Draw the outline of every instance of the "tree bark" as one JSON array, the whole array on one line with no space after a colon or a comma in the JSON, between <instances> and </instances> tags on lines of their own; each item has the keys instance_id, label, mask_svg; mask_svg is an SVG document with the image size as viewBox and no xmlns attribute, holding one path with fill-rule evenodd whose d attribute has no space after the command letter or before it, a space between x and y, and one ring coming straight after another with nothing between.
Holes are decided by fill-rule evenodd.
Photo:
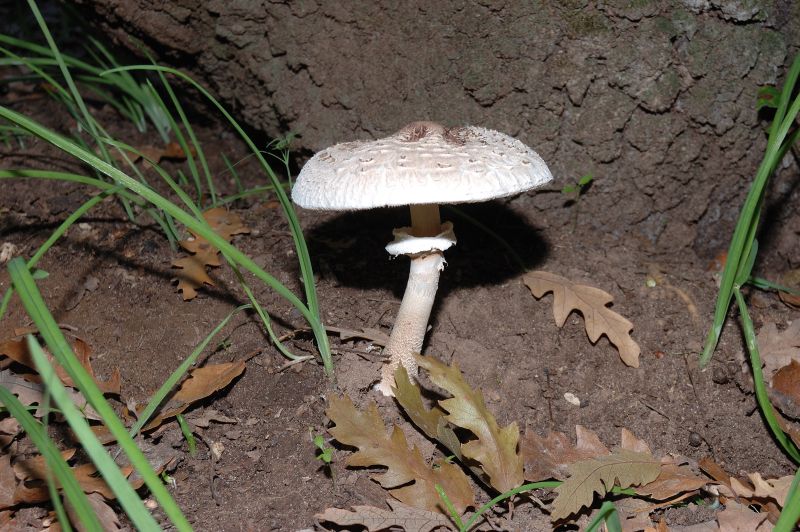
<instances>
[{"instance_id":1,"label":"tree bark","mask_svg":"<svg viewBox=\"0 0 800 532\"><path fill-rule=\"evenodd\" d=\"M742 199L764 152L766 123L756 112L757 92L760 86L779 83L800 41L800 13L791 0L553 1L450 0L395 2L299 0L295 1L199 0L79 0L90 18L125 45L127 34L141 40L161 62L177 65L203 82L245 121L271 135L300 134L299 147L315 151L340 141L382 137L415 120L432 120L448 126L471 124L492 128L515 136L538 151L551 167L560 187L592 172L595 183L580 203L592 216L579 222L604 227L613 232L634 230L655 246L675 250L692 243L702 256L725 248ZM556 193L538 196L530 205L552 206L565 200Z\"/></svg>"}]
</instances>

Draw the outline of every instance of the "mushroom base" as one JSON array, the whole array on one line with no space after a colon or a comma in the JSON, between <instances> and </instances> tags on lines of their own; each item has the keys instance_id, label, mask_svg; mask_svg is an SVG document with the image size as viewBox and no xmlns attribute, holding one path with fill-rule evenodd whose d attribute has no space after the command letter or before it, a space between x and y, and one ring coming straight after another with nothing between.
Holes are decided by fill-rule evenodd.
<instances>
[{"instance_id":1,"label":"mushroom base","mask_svg":"<svg viewBox=\"0 0 800 532\"><path fill-rule=\"evenodd\" d=\"M434 301L440 275L445 263L442 252L435 250L429 253L411 257L409 280L403 298L389 341L383 352L390 357L382 369L382 380L375 388L387 396L394 396L392 388L395 384L394 373L401 363L406 369L410 378L415 379L418 373L418 366L413 355L420 353L427 329L428 322Z\"/></svg>"}]
</instances>

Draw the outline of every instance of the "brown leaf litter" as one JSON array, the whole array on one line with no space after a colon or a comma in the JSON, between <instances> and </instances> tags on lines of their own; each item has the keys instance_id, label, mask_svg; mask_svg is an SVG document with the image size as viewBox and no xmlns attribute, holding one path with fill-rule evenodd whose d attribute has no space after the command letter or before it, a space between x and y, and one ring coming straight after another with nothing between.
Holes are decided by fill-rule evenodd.
<instances>
[{"instance_id":1,"label":"brown leaf litter","mask_svg":"<svg viewBox=\"0 0 800 532\"><path fill-rule=\"evenodd\" d=\"M198 289L205 285L213 286L214 282L207 273L206 267L220 267L219 251L203 238L190 230L192 236L188 239L179 242L182 248L192 255L173 260L172 265L180 270L176 275L178 282L178 290L182 292L184 301L190 300L196 297ZM250 233L250 229L244 226L240 216L227 210L223 207L216 207L203 212L203 217L212 230L228 242L232 240L234 235Z\"/></svg>"},{"instance_id":2,"label":"brown leaf litter","mask_svg":"<svg viewBox=\"0 0 800 532\"><path fill-rule=\"evenodd\" d=\"M530 271L523 276L523 281L537 299L549 292L554 293L553 314L558 327L562 327L570 313L574 310L580 311L584 318L587 335L592 343L596 343L601 335L605 334L611 343L617 347L621 358L626 365L633 367L639 367L640 348L630 335L633 325L630 321L606 307L613 301L613 297L605 291L590 286L577 284L561 276L543 271Z\"/></svg>"}]
</instances>

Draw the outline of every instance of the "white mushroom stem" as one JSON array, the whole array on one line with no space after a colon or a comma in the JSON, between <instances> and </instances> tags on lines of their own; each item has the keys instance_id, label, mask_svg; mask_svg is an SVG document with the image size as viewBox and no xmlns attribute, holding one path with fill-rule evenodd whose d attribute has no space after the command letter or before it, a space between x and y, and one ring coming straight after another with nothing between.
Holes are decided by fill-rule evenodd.
<instances>
[{"instance_id":1,"label":"white mushroom stem","mask_svg":"<svg viewBox=\"0 0 800 532\"><path fill-rule=\"evenodd\" d=\"M377 387L385 396L393 396L392 388L395 383L394 374L400 363L404 366L412 380L416 378L419 370L413 354L420 353L426 332L438 285L440 273L444 268L445 261L441 250L433 248L408 255L411 259L409 278L400 308L389 340L384 350L389 359L382 369L382 378ZM443 227L440 220L438 205L411 205L412 235L421 241L427 237L441 236Z\"/></svg>"},{"instance_id":2,"label":"white mushroom stem","mask_svg":"<svg viewBox=\"0 0 800 532\"><path fill-rule=\"evenodd\" d=\"M400 364L404 365L412 381L417 375L418 367L413 354L420 353L426 332L438 285L440 273L444 266L443 252L436 251L422 256L412 258L409 278L400 308L389 340L384 350L384 354L389 356L389 362L382 367L382 378L378 388L385 396L393 396L392 387L395 383L394 374Z\"/></svg>"}]
</instances>

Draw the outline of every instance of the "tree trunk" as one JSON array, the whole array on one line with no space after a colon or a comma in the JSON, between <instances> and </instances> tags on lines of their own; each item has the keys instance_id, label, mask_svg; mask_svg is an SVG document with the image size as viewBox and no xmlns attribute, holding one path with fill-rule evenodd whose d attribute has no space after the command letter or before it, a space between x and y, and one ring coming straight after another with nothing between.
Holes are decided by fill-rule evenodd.
<instances>
[{"instance_id":1,"label":"tree trunk","mask_svg":"<svg viewBox=\"0 0 800 532\"><path fill-rule=\"evenodd\" d=\"M757 92L760 86L778 83L800 40L800 12L791 0L623 0L499 1L420 0L411 2L194 0L80 0L88 16L125 45L127 34L141 40L160 61L184 69L211 88L241 119L273 136L297 132L300 146L314 151L340 141L381 137L412 121L431 120L447 125L480 125L514 135L537 150L553 169L558 188L592 172L595 184L581 201L582 223L607 227L610 232L636 230L644 240L667 250L692 245L704 256L726 247L742 199L764 152L766 123L756 113ZM536 196L539 206L564 202L559 193Z\"/></svg>"}]
</instances>

